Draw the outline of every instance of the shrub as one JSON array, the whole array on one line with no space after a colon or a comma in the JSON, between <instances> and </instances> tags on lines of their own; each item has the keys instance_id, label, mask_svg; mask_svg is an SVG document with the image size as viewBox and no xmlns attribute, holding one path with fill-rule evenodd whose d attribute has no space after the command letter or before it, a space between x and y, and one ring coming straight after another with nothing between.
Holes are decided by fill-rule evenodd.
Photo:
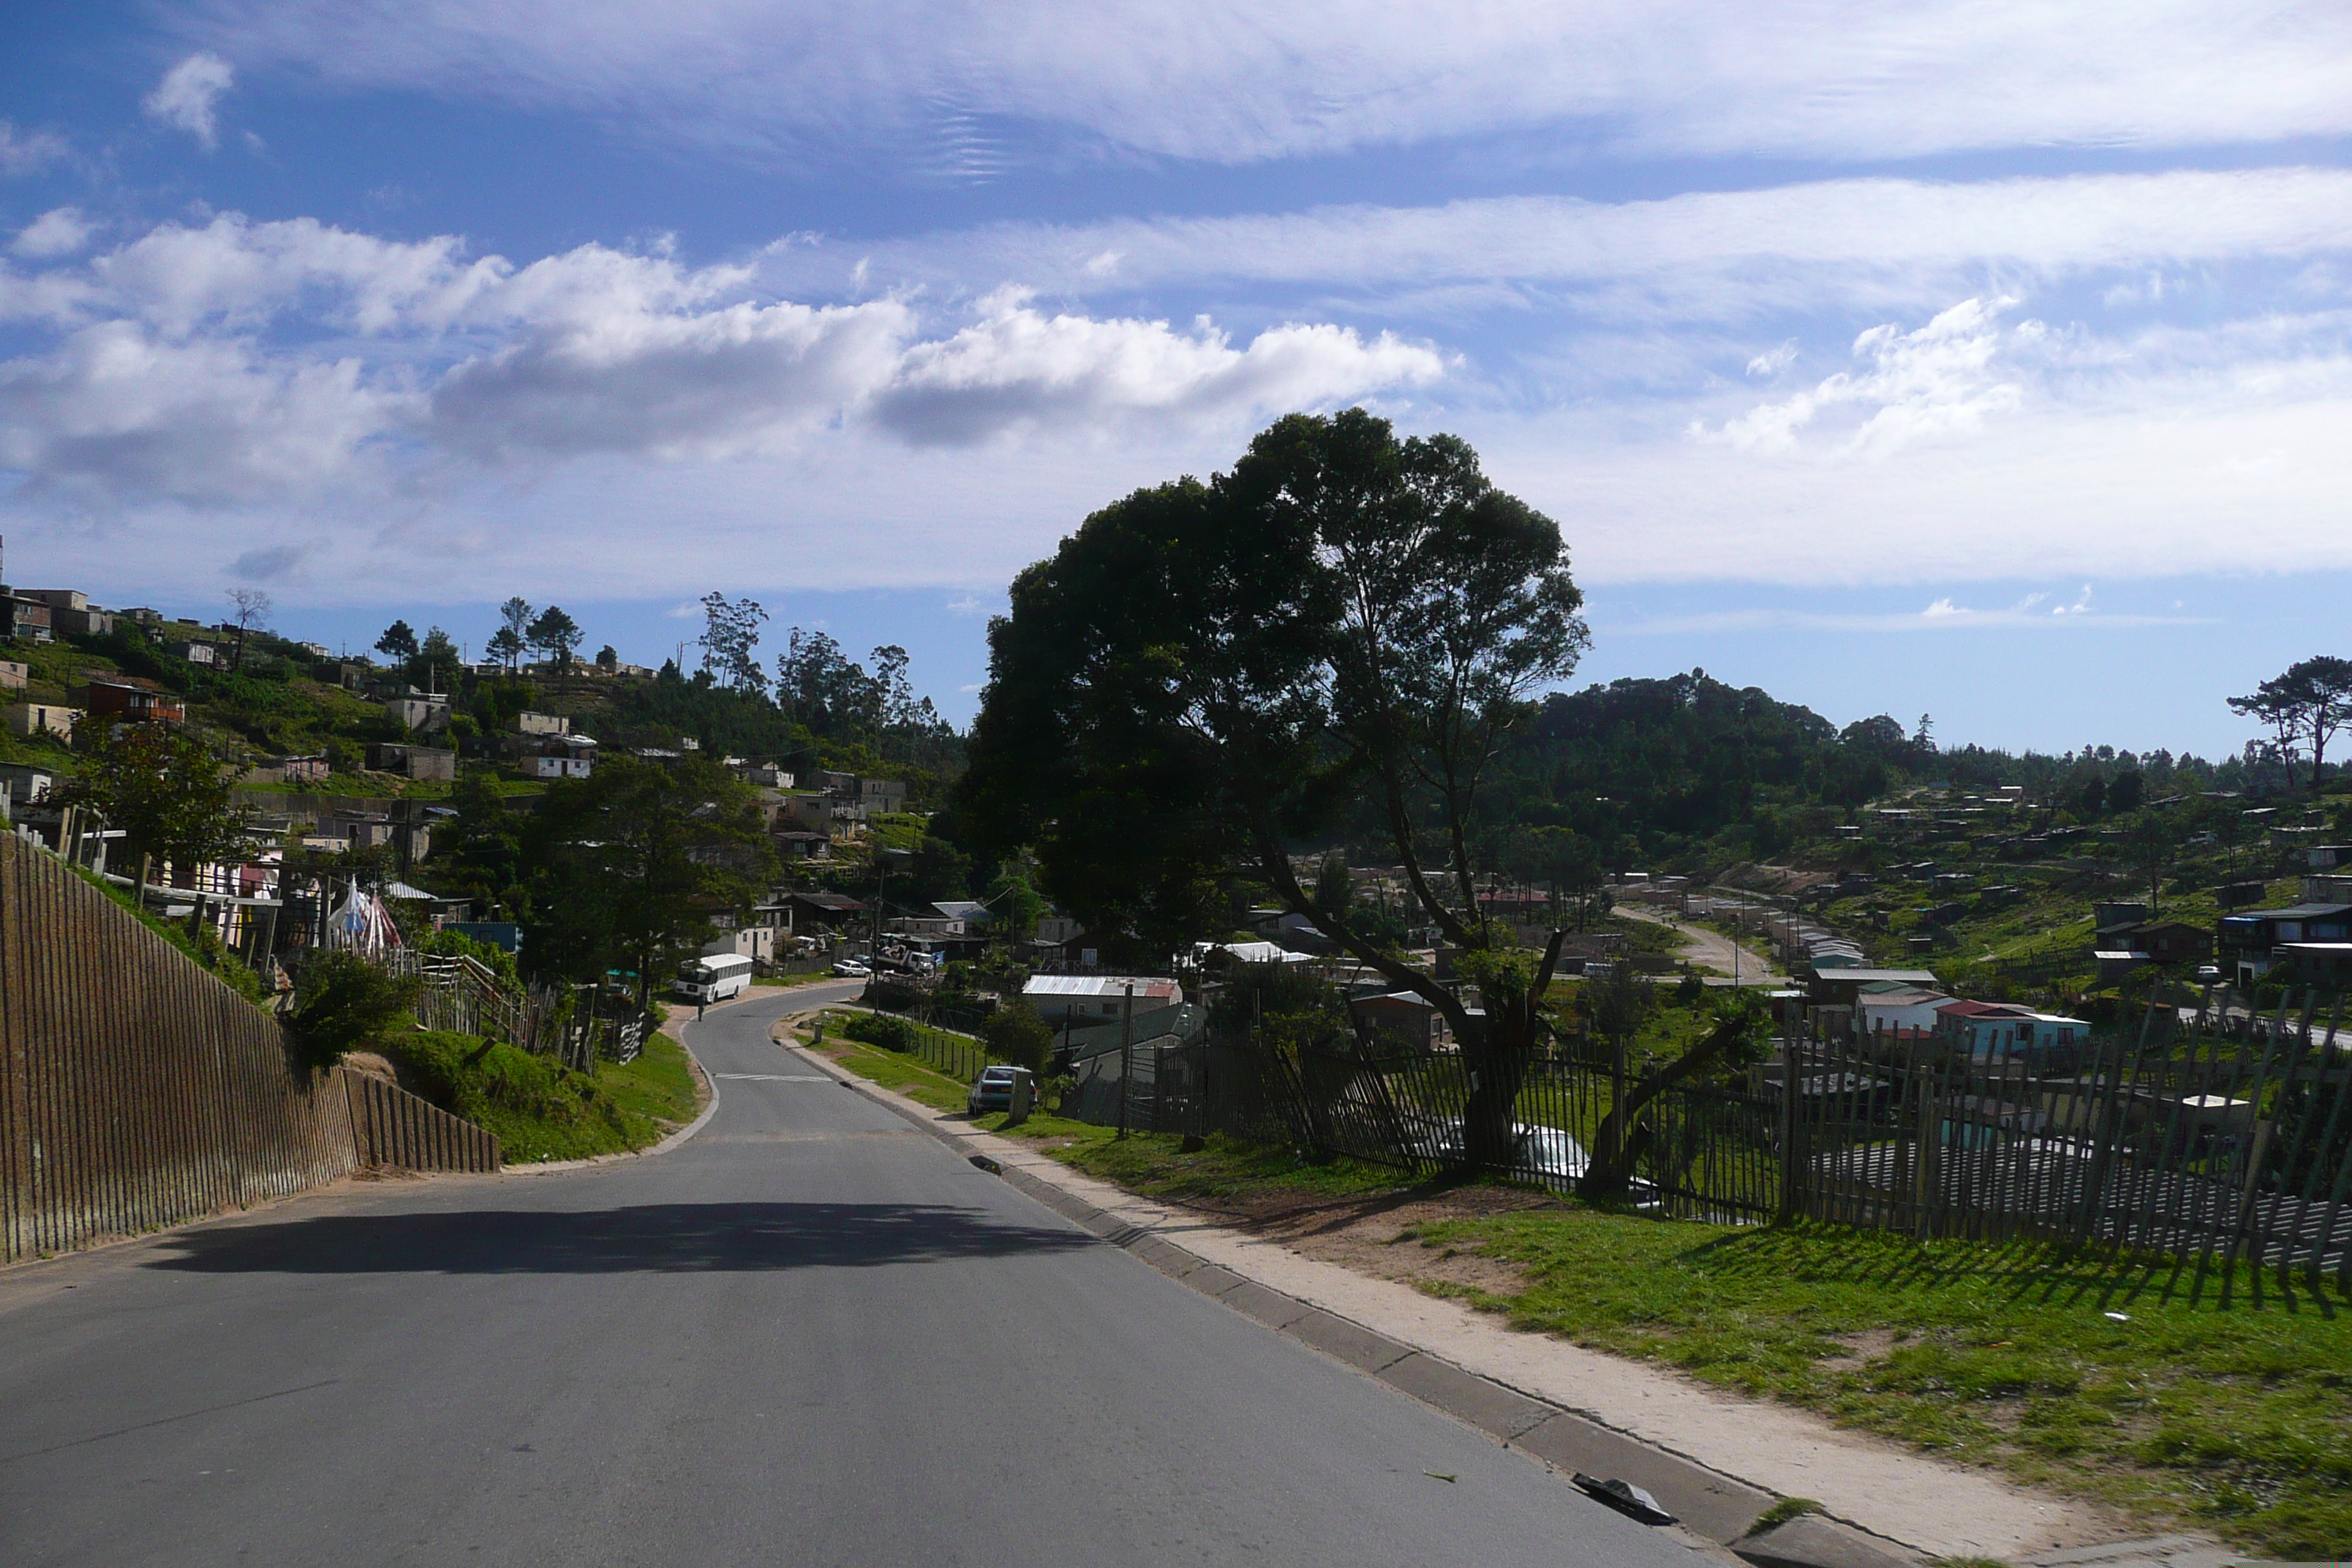
<instances>
[{"instance_id":1,"label":"shrub","mask_svg":"<svg viewBox=\"0 0 2352 1568\"><path fill-rule=\"evenodd\" d=\"M984 1019L979 1030L992 1057L1039 1074L1043 1071L1054 1043L1053 1030L1026 1001L1014 1001Z\"/></svg>"},{"instance_id":2,"label":"shrub","mask_svg":"<svg viewBox=\"0 0 2352 1568\"><path fill-rule=\"evenodd\" d=\"M913 1028L906 1020L883 1014L855 1014L840 1026L838 1032L842 1037L897 1052L912 1050L914 1041Z\"/></svg>"},{"instance_id":3,"label":"shrub","mask_svg":"<svg viewBox=\"0 0 2352 1568\"><path fill-rule=\"evenodd\" d=\"M405 1022L422 989L417 977L392 975L352 952L329 952L315 955L303 965L294 1006L284 1015L283 1026L299 1058L313 1068L331 1068L350 1051L382 1042Z\"/></svg>"}]
</instances>

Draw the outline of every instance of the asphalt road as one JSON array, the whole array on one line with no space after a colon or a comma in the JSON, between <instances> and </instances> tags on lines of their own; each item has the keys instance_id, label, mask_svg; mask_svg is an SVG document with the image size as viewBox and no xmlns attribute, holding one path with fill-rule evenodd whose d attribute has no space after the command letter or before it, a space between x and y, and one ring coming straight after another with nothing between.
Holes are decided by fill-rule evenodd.
<instances>
[{"instance_id":1,"label":"asphalt road","mask_svg":"<svg viewBox=\"0 0 2352 1568\"><path fill-rule=\"evenodd\" d=\"M0 1274L0 1563L30 1564L1155 1564L1178 1563L1698 1568L1700 1554L1585 1500L1528 1458L1181 1286L1032 1202L855 1091L813 1077L766 1039L771 1019L826 994L806 987L713 1012L689 1037L721 1091L719 1110L697 1137L665 1155L564 1173L375 1183L121 1247Z\"/></svg>"}]
</instances>

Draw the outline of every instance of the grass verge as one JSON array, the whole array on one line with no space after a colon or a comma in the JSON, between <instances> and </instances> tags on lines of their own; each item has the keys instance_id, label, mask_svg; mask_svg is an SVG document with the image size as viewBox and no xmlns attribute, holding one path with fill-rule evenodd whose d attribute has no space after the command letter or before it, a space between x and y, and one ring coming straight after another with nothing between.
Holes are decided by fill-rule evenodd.
<instances>
[{"instance_id":1,"label":"grass verge","mask_svg":"<svg viewBox=\"0 0 2352 1568\"><path fill-rule=\"evenodd\" d=\"M1809 1408L1835 1421L2117 1508L2138 1518L2199 1523L2243 1549L2303 1561L2340 1556L2352 1547L2352 1316L2338 1299L2269 1289L2258 1302L2242 1277L2225 1310L2210 1279L2196 1300L2165 1271L2063 1258L2040 1247L1927 1242L1826 1226L1727 1227L1634 1217L1565 1206L1432 1225L1417 1239L1510 1261L1524 1270L1528 1288L1513 1296L1444 1287L1525 1329L1672 1367L1705 1382Z\"/></svg>"}]
</instances>

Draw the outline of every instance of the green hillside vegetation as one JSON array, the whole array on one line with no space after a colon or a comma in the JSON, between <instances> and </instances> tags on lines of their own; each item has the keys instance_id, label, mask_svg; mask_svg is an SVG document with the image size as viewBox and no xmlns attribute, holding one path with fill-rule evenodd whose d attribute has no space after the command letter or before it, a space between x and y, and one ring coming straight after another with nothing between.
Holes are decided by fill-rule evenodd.
<instances>
[{"instance_id":1,"label":"green hillside vegetation","mask_svg":"<svg viewBox=\"0 0 2352 1568\"><path fill-rule=\"evenodd\" d=\"M682 1048L666 1037L651 1036L639 1060L625 1065L601 1063L593 1075L574 1072L509 1044L461 1034L419 1030L396 1037L384 1045L405 1087L440 1108L485 1128L500 1139L502 1158L509 1164L574 1159L645 1148L693 1117L695 1094Z\"/></svg>"}]
</instances>

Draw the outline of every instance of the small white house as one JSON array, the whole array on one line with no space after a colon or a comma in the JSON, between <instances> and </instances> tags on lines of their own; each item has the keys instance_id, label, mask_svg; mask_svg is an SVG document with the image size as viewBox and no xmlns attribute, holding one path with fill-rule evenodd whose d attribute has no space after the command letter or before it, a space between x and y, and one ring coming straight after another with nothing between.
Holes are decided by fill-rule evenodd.
<instances>
[{"instance_id":1,"label":"small white house","mask_svg":"<svg viewBox=\"0 0 2352 1568\"><path fill-rule=\"evenodd\" d=\"M550 737L539 754L525 759L524 765L532 775L543 779L586 778L593 773L597 742L584 735L567 734Z\"/></svg>"},{"instance_id":2,"label":"small white house","mask_svg":"<svg viewBox=\"0 0 2352 1568\"><path fill-rule=\"evenodd\" d=\"M1172 979L1151 976L1107 976L1034 975L1024 984L1023 996L1047 1022L1097 1022L1118 1018L1129 1004L1129 988L1132 987L1131 1004L1136 1013L1182 1005L1185 999L1181 984Z\"/></svg>"}]
</instances>

